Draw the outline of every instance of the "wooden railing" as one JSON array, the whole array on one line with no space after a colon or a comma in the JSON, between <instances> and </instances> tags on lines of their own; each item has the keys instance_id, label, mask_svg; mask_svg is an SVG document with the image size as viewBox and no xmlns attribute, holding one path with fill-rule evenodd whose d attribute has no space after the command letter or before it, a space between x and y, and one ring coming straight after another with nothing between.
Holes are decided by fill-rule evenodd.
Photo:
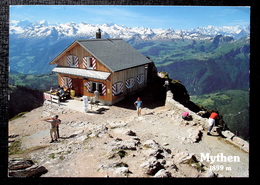
<instances>
[{"instance_id":1,"label":"wooden railing","mask_svg":"<svg viewBox=\"0 0 260 185\"><path fill-rule=\"evenodd\" d=\"M57 103L59 106L60 104L59 96L55 95L45 92L44 93L44 100L50 101L52 103Z\"/></svg>"}]
</instances>

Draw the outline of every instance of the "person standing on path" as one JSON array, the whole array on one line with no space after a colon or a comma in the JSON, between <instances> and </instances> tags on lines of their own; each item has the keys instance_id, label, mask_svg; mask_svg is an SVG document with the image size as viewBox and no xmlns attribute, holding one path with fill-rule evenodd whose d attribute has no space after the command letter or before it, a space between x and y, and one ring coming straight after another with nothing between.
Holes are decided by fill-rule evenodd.
<instances>
[{"instance_id":1,"label":"person standing on path","mask_svg":"<svg viewBox=\"0 0 260 185\"><path fill-rule=\"evenodd\" d=\"M212 112L210 116L208 121L209 125L209 129L208 130L207 135L211 135L211 133L210 133L215 124L215 120L218 119L219 119L219 115L218 111L213 111L215 112Z\"/></svg>"},{"instance_id":2,"label":"person standing on path","mask_svg":"<svg viewBox=\"0 0 260 185\"><path fill-rule=\"evenodd\" d=\"M53 142L58 140L58 133L57 128L59 125L61 121L57 118L60 116L57 115L55 115L50 118L43 119L42 121L45 121L51 123L51 127L50 131L51 141L50 143L54 143ZM53 136L54 133L54 138Z\"/></svg>"},{"instance_id":3,"label":"person standing on path","mask_svg":"<svg viewBox=\"0 0 260 185\"><path fill-rule=\"evenodd\" d=\"M134 104L136 107L137 111L137 115L140 116L141 116L142 102L139 96L137 99L138 100L134 102Z\"/></svg>"}]
</instances>

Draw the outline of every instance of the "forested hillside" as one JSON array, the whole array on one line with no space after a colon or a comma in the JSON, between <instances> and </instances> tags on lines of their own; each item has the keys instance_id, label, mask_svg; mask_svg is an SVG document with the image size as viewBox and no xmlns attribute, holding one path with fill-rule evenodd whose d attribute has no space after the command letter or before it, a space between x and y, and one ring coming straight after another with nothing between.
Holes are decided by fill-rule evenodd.
<instances>
[{"instance_id":1,"label":"forested hillside","mask_svg":"<svg viewBox=\"0 0 260 185\"><path fill-rule=\"evenodd\" d=\"M9 76L9 84L15 86L23 86L31 89L35 89L43 91L49 90L52 87L56 88L58 86L57 75L55 74L24 74L14 73L10 73Z\"/></svg>"},{"instance_id":2,"label":"forested hillside","mask_svg":"<svg viewBox=\"0 0 260 185\"><path fill-rule=\"evenodd\" d=\"M231 90L227 91L224 91L210 94L200 95L191 96L191 101L192 101L199 105L203 105L205 108L219 111L223 117L224 120L228 126L233 132L247 140L249 139L249 93L248 91L236 90Z\"/></svg>"},{"instance_id":3,"label":"forested hillside","mask_svg":"<svg viewBox=\"0 0 260 185\"><path fill-rule=\"evenodd\" d=\"M9 116L8 114L9 119L13 118L13 117L23 113L23 112L27 112L39 107L43 105L43 92L39 90L26 87L22 86L10 86L9 84L9 93L10 97L8 111Z\"/></svg>"},{"instance_id":4,"label":"forested hillside","mask_svg":"<svg viewBox=\"0 0 260 185\"><path fill-rule=\"evenodd\" d=\"M190 94L204 94L222 90L239 89L243 89L248 90L249 86L249 71L250 51L249 38L245 37L235 41L232 37L221 36L217 36L209 40L196 41L194 40L177 40L165 42L155 42L151 41L147 42L141 42L133 44L133 46L145 55L150 57L155 63L159 71L167 71L171 77L180 80L187 88Z\"/></svg>"}]
</instances>

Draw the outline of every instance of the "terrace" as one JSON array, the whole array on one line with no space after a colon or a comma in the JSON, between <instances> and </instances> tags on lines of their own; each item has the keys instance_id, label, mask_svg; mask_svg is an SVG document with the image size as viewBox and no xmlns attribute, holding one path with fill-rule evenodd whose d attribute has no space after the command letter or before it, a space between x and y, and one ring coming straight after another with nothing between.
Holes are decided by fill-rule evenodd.
<instances>
[{"instance_id":1,"label":"terrace","mask_svg":"<svg viewBox=\"0 0 260 185\"><path fill-rule=\"evenodd\" d=\"M91 113L102 114L104 110L105 111L109 109L109 106L106 106L101 104L97 102L95 103L91 97L89 100L89 97L75 97L67 99L62 99L58 96L57 95L46 92L44 92L44 99L52 104L57 104L55 105L71 109L79 112L86 113Z\"/></svg>"}]
</instances>

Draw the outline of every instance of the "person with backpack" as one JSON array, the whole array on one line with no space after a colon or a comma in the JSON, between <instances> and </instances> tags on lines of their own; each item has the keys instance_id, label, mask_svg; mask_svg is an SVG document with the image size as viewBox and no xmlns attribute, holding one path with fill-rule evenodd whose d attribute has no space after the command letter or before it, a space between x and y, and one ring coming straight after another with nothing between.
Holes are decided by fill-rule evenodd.
<instances>
[{"instance_id":1,"label":"person with backpack","mask_svg":"<svg viewBox=\"0 0 260 185\"><path fill-rule=\"evenodd\" d=\"M183 119L188 121L192 120L192 116L188 114L190 113L188 112L184 112L182 115L182 117Z\"/></svg>"}]
</instances>

